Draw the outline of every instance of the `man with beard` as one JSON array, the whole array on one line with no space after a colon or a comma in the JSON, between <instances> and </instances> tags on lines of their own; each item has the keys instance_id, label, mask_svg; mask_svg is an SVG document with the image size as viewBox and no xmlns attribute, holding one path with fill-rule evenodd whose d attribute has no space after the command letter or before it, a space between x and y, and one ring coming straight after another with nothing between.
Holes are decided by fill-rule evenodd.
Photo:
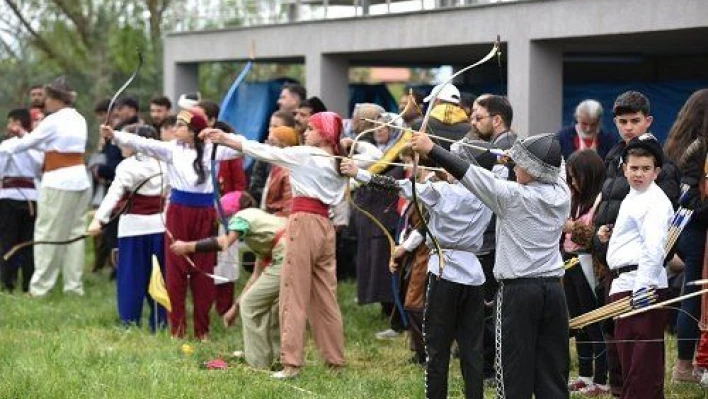
<instances>
[{"instance_id":1,"label":"man with beard","mask_svg":"<svg viewBox=\"0 0 708 399\"><path fill-rule=\"evenodd\" d=\"M572 153L579 150L590 149L595 151L604 159L608 152L619 140L616 136L601 129L601 125L603 113L603 109L600 103L594 100L583 100L576 108L574 116L576 121L575 124L565 127L556 134L560 143L564 159L568 159Z\"/></svg>"},{"instance_id":2,"label":"man with beard","mask_svg":"<svg viewBox=\"0 0 708 399\"><path fill-rule=\"evenodd\" d=\"M150 104L150 115L151 125L159 132L163 122L170 114L172 103L167 97L163 96L159 96L151 99Z\"/></svg>"},{"instance_id":3,"label":"man with beard","mask_svg":"<svg viewBox=\"0 0 708 399\"><path fill-rule=\"evenodd\" d=\"M300 103L295 110L295 128L300 138L300 142L304 142L302 135L306 129L309 118L315 113L327 111L327 109L323 102L318 97L314 96L300 102Z\"/></svg>"}]
</instances>

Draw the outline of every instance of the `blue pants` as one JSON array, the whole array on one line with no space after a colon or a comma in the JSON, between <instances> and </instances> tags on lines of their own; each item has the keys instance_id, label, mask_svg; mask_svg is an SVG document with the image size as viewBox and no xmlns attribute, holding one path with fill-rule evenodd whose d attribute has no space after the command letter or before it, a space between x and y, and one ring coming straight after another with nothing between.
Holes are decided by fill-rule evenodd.
<instances>
[{"instance_id":1,"label":"blue pants","mask_svg":"<svg viewBox=\"0 0 708 399\"><path fill-rule=\"evenodd\" d=\"M160 264L163 277L165 273L164 266L164 233L118 238L118 266L116 278L117 284L117 297L118 311L121 321L126 325L134 324L141 325L142 311L145 298L150 308L150 316L149 320L152 333L158 325L161 329L166 326L166 310L161 306L156 304L148 294L148 290L152 269L152 255L156 255Z\"/></svg>"}]
</instances>

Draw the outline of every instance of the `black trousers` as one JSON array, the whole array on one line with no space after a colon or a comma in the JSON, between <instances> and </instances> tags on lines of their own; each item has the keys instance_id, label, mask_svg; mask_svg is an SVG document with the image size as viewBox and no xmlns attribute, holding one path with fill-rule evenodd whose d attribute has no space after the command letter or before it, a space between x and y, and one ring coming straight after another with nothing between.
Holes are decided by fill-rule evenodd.
<instances>
[{"instance_id":1,"label":"black trousers","mask_svg":"<svg viewBox=\"0 0 708 399\"><path fill-rule=\"evenodd\" d=\"M578 356L578 370L580 376L593 378L593 383L607 385L607 368L606 349L600 323L596 323L574 331L576 342L576 348ZM580 266L578 265L566 271L563 281L569 314L571 318L579 316L598 308L598 302Z\"/></svg>"},{"instance_id":2,"label":"black trousers","mask_svg":"<svg viewBox=\"0 0 708 399\"><path fill-rule=\"evenodd\" d=\"M100 241L95 249L95 257L93 271L102 270L106 263L110 262L112 250L117 248L118 244L117 238L118 228L118 218L116 218L103 227ZM115 267L112 263L108 264Z\"/></svg>"},{"instance_id":3,"label":"black trousers","mask_svg":"<svg viewBox=\"0 0 708 399\"><path fill-rule=\"evenodd\" d=\"M496 360L498 378L497 382L498 398L513 399L559 399L570 398L567 385L569 372L568 317L564 292L560 278L530 278L501 281L497 297L497 307L496 311L498 351Z\"/></svg>"},{"instance_id":4,"label":"black trousers","mask_svg":"<svg viewBox=\"0 0 708 399\"><path fill-rule=\"evenodd\" d=\"M427 354L426 377L426 399L448 398L448 375L450 359L450 349L453 341L458 341L461 368L465 389L465 398L483 398L483 377L482 373L483 359L483 286L472 286L460 284L441 279L429 273L428 278L428 287L424 317L424 341Z\"/></svg>"},{"instance_id":5,"label":"black trousers","mask_svg":"<svg viewBox=\"0 0 708 399\"><path fill-rule=\"evenodd\" d=\"M494 304L498 287L498 283L494 277L493 272L495 253L491 252L490 254L477 256L485 274L484 293L485 306L484 309L484 364L483 371L485 379L494 377L495 345L495 331Z\"/></svg>"},{"instance_id":6,"label":"black trousers","mask_svg":"<svg viewBox=\"0 0 708 399\"><path fill-rule=\"evenodd\" d=\"M22 278L21 285L23 292L28 292L30 282L34 269L33 248L29 246L21 250L6 262L1 257L16 244L33 239L35 215L30 211L30 202L8 199L0 199L0 278L2 282L3 290L14 291L18 277L18 272L22 270ZM32 201L31 206L32 210L36 210L36 203Z\"/></svg>"}]
</instances>

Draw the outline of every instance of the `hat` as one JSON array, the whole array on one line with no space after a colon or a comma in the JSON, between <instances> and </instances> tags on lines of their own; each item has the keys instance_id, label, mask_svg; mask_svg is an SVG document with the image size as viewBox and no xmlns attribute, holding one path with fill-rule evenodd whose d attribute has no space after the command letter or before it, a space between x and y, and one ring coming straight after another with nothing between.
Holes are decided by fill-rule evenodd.
<instances>
[{"instance_id":1,"label":"hat","mask_svg":"<svg viewBox=\"0 0 708 399\"><path fill-rule=\"evenodd\" d=\"M471 139L466 137L452 144L450 148L452 153L462 159L468 162L482 167L488 170L491 170L497 162L497 156L488 150L492 148L491 143L478 139ZM475 148L464 144L472 145L481 148Z\"/></svg>"},{"instance_id":2,"label":"hat","mask_svg":"<svg viewBox=\"0 0 708 399\"><path fill-rule=\"evenodd\" d=\"M562 161L562 155L559 141L554 133L544 133L516 141L510 150L509 154L516 164L535 178L542 182L552 183L556 181L560 173Z\"/></svg>"},{"instance_id":3,"label":"hat","mask_svg":"<svg viewBox=\"0 0 708 399\"><path fill-rule=\"evenodd\" d=\"M185 123L189 126L191 130L198 134L200 132L207 127L208 127L208 123L205 115L200 109L196 108L191 108L180 111L177 116L177 120Z\"/></svg>"},{"instance_id":4,"label":"hat","mask_svg":"<svg viewBox=\"0 0 708 399\"><path fill-rule=\"evenodd\" d=\"M448 83L449 84L440 84L434 87L431 92L424 100L424 102L429 102L435 98L435 99L459 105L461 95L457 87L452 84Z\"/></svg>"},{"instance_id":5,"label":"hat","mask_svg":"<svg viewBox=\"0 0 708 399\"><path fill-rule=\"evenodd\" d=\"M201 97L199 92L194 93L188 93L182 94L179 98L178 102L178 106L183 109L190 109L196 106L199 101Z\"/></svg>"},{"instance_id":6,"label":"hat","mask_svg":"<svg viewBox=\"0 0 708 399\"><path fill-rule=\"evenodd\" d=\"M295 129L291 127L287 126L281 126L273 128L269 133L276 137L284 144L289 147L292 146L297 146L299 143L299 136Z\"/></svg>"},{"instance_id":7,"label":"hat","mask_svg":"<svg viewBox=\"0 0 708 399\"><path fill-rule=\"evenodd\" d=\"M76 98L76 92L72 90L67 81L65 76L61 76L44 86L45 90L50 97L54 98L63 102L67 104L73 104Z\"/></svg>"},{"instance_id":8,"label":"hat","mask_svg":"<svg viewBox=\"0 0 708 399\"><path fill-rule=\"evenodd\" d=\"M221 197L221 203L225 216L229 217L237 213L240 209L240 202L242 195L242 191L234 191L226 194Z\"/></svg>"},{"instance_id":9,"label":"hat","mask_svg":"<svg viewBox=\"0 0 708 399\"><path fill-rule=\"evenodd\" d=\"M624 162L627 162L627 155L630 150L640 148L649 152L655 158L655 166L662 167L664 155L662 148L655 136L650 133L645 133L632 139L627 145L623 151L622 158Z\"/></svg>"}]
</instances>

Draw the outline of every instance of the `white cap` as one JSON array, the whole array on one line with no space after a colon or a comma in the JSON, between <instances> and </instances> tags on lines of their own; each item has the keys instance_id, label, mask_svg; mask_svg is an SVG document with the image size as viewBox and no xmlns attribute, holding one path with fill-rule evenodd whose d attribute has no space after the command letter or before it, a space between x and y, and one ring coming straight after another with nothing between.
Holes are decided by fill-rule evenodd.
<instances>
[{"instance_id":1,"label":"white cap","mask_svg":"<svg viewBox=\"0 0 708 399\"><path fill-rule=\"evenodd\" d=\"M183 109L190 109L197 105L200 100L200 93L192 93L182 94L179 98L178 102L178 106Z\"/></svg>"},{"instance_id":2,"label":"white cap","mask_svg":"<svg viewBox=\"0 0 708 399\"><path fill-rule=\"evenodd\" d=\"M460 93L458 89L452 84L448 83L449 84L441 84L437 85L433 88L431 92L424 100L424 102L430 102L434 97L439 100L460 105L459 104L460 98Z\"/></svg>"}]
</instances>

